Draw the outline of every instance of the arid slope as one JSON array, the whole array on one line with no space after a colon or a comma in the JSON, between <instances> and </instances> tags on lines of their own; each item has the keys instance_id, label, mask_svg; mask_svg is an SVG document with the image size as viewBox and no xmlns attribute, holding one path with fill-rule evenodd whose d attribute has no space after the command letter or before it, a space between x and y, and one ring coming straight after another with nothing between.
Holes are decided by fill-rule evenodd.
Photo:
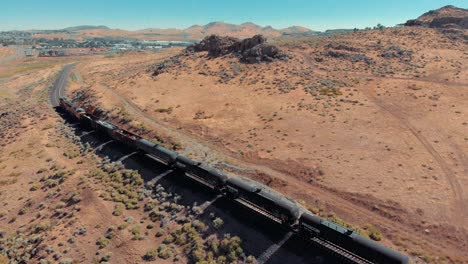
<instances>
[{"instance_id":1,"label":"arid slope","mask_svg":"<svg viewBox=\"0 0 468 264\"><path fill-rule=\"evenodd\" d=\"M211 58L204 53L195 53L166 60L163 64L164 72L154 77L151 72L159 62L135 54L80 64L77 69L85 82L73 89L90 89L100 96L98 102L114 118L124 113L134 126L168 135L181 144L184 153L218 167L254 178L306 203L313 210L332 217L338 216L361 228L374 224L385 235L383 242L411 255L436 262L442 259L457 262L467 262L468 172L467 104L468 94L467 45L462 32L446 32L423 28L396 28L381 30L363 31L345 35L278 40L277 44L292 56L290 60L256 64L244 64L231 56ZM167 58L175 54L160 54Z\"/></svg>"}]
</instances>

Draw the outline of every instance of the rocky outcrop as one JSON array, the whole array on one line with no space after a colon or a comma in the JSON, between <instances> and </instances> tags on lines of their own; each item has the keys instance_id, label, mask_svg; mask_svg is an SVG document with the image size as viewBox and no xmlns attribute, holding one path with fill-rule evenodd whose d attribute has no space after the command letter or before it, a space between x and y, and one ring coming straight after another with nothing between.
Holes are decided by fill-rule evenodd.
<instances>
[{"instance_id":1,"label":"rocky outcrop","mask_svg":"<svg viewBox=\"0 0 468 264\"><path fill-rule=\"evenodd\" d=\"M381 57L388 59L392 59L395 58L399 59L403 61L410 61L412 57L413 51L403 49L397 46L392 46L388 48L384 50L384 51L381 55Z\"/></svg>"},{"instance_id":2,"label":"rocky outcrop","mask_svg":"<svg viewBox=\"0 0 468 264\"><path fill-rule=\"evenodd\" d=\"M187 47L186 52L191 53L195 52L208 51L208 56L215 57L223 56L230 54L238 57L243 62L247 63L270 62L276 59L287 60L288 58L287 54L274 45L266 43L267 39L261 35L256 35L251 38L247 38L242 40L230 37L224 37L216 35L211 35L202 40L201 42Z\"/></svg>"},{"instance_id":3,"label":"rocky outcrop","mask_svg":"<svg viewBox=\"0 0 468 264\"><path fill-rule=\"evenodd\" d=\"M187 47L187 52L195 52L208 51L209 56L216 57L225 55L233 51L233 47L239 43L239 39L227 36L223 37L216 35L211 35L206 37L200 42Z\"/></svg>"},{"instance_id":4,"label":"rocky outcrop","mask_svg":"<svg viewBox=\"0 0 468 264\"><path fill-rule=\"evenodd\" d=\"M409 20L403 25L408 26L421 26L433 28L459 28L468 29L468 9L459 8L449 5L436 10L432 10L422 15L416 19Z\"/></svg>"},{"instance_id":5,"label":"rocky outcrop","mask_svg":"<svg viewBox=\"0 0 468 264\"><path fill-rule=\"evenodd\" d=\"M170 69L175 67L176 66L181 66L182 64L179 58L179 55L178 55L165 60L159 63L152 65L148 68L147 67L147 72L152 72L153 74L153 76L157 76L168 71Z\"/></svg>"},{"instance_id":6,"label":"rocky outcrop","mask_svg":"<svg viewBox=\"0 0 468 264\"><path fill-rule=\"evenodd\" d=\"M356 54L341 52L333 51L331 50L324 54L327 55L325 56L336 58L342 58L350 61L354 63L359 62L364 62L369 65L372 64L374 64L374 61L370 58L363 54Z\"/></svg>"}]
</instances>

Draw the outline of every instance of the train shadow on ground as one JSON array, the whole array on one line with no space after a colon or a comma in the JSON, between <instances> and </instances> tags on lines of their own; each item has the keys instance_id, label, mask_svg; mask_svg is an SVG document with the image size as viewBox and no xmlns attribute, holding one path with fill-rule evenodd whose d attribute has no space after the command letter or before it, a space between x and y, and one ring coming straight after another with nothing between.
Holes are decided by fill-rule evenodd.
<instances>
[{"instance_id":1,"label":"train shadow on ground","mask_svg":"<svg viewBox=\"0 0 468 264\"><path fill-rule=\"evenodd\" d=\"M219 217L224 220L224 224L220 230L220 233L236 235L242 238L245 253L263 259L263 263L275 264L292 263L339 263L338 259L328 254L296 235L289 235L290 231L273 221L260 216L253 212L228 199L210 191L204 187L188 179L178 172L172 172L160 179L157 183L169 191L178 194L183 198L179 203L184 206L207 205L203 214L198 216L207 223L211 222L213 217ZM75 135L79 137L82 144L88 143L94 150L95 154L101 157L106 157L111 161L118 161L123 157L135 151L113 140L110 137L81 128L77 122L69 122L69 117L58 111L66 121L66 125L71 127ZM136 170L141 174L145 182L149 181L169 169L166 165L159 163L145 155L137 153L121 161L125 168Z\"/></svg>"}]
</instances>

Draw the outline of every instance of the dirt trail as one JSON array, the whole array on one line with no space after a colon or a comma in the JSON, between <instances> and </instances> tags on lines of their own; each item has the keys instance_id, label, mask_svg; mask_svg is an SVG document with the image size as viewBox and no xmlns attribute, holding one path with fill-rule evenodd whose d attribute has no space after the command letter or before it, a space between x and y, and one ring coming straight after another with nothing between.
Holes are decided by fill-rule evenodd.
<instances>
[{"instance_id":1,"label":"dirt trail","mask_svg":"<svg viewBox=\"0 0 468 264\"><path fill-rule=\"evenodd\" d=\"M152 124L166 132L170 132L179 139L184 142L193 143L199 146L202 146L205 151L209 152L218 157L222 157L248 168L263 172L271 176L288 182L288 186L285 187L290 193L318 199L327 204L332 205L349 214L355 216L364 223L377 223L382 229L392 233L395 237L401 234L401 237L406 237L419 243L424 243L434 251L446 254L450 253L455 256L461 255L459 245L455 241L437 245L434 244L435 237L431 237L432 233L426 234L415 231L410 225L403 223L398 220L389 219L370 209L362 205L356 204L348 199L314 184L307 183L264 165L247 162L234 157L225 151L221 150L215 146L213 146L209 143L185 134L180 131L169 128L160 123L152 117L143 112L137 105L129 101L123 96L116 91L104 85L99 85L105 89L128 107L128 111L141 117L144 121ZM203 144L198 143L203 141Z\"/></svg>"},{"instance_id":2,"label":"dirt trail","mask_svg":"<svg viewBox=\"0 0 468 264\"><path fill-rule=\"evenodd\" d=\"M434 148L427 138L416 128L411 123L407 118L408 114L401 110L398 106L391 102L385 102L377 98L374 91L368 88L370 86L360 89L372 102L391 115L407 128L409 132L411 132L426 150L433 158L441 168L452 190L455 201L454 204L455 208L454 212L454 216L458 223L464 224L468 216L467 204L466 206L464 191L455 174L448 164L438 151Z\"/></svg>"}]
</instances>

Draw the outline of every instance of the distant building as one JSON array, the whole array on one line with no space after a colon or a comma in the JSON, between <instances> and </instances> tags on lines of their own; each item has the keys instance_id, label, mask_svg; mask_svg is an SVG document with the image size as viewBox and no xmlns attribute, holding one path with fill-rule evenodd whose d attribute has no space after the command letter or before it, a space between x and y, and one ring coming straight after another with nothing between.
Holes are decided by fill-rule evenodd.
<instances>
[{"instance_id":1,"label":"distant building","mask_svg":"<svg viewBox=\"0 0 468 264\"><path fill-rule=\"evenodd\" d=\"M116 43L118 44L114 44L112 48L115 50L128 50L133 49L133 46L131 44L123 43Z\"/></svg>"},{"instance_id":2,"label":"distant building","mask_svg":"<svg viewBox=\"0 0 468 264\"><path fill-rule=\"evenodd\" d=\"M30 57L34 56L32 48L27 48L29 49L25 49L25 50L24 53L25 51L25 56Z\"/></svg>"}]
</instances>

